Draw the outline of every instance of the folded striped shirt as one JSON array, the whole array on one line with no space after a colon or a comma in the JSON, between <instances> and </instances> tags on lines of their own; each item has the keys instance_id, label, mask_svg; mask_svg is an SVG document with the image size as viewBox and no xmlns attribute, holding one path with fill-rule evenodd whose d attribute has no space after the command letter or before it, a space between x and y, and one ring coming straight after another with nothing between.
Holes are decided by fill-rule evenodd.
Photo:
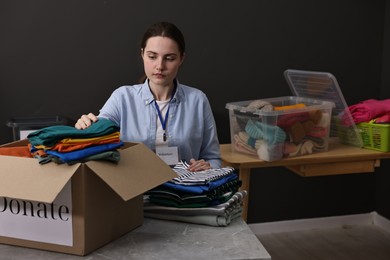
<instances>
[{"instance_id":1,"label":"folded striped shirt","mask_svg":"<svg viewBox=\"0 0 390 260\"><path fill-rule=\"evenodd\" d=\"M210 182L221 179L229 175L236 174L235 169L231 167L224 167L216 169L210 169L196 172L192 172L188 170L189 164L186 162L180 161L173 169L177 174L179 176L169 181L176 184L189 185L198 185L207 184Z\"/></svg>"}]
</instances>

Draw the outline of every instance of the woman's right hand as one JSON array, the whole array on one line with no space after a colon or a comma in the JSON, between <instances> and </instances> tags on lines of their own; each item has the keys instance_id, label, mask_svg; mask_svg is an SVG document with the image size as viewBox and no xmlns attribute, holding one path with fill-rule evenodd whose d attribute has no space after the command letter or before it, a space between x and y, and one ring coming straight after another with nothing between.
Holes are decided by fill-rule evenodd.
<instances>
[{"instance_id":1,"label":"woman's right hand","mask_svg":"<svg viewBox=\"0 0 390 260\"><path fill-rule=\"evenodd\" d=\"M75 129L76 128L80 130L86 129L92 125L92 123L97 121L99 119L92 113L87 114L89 115L82 115L77 121L75 125Z\"/></svg>"}]
</instances>

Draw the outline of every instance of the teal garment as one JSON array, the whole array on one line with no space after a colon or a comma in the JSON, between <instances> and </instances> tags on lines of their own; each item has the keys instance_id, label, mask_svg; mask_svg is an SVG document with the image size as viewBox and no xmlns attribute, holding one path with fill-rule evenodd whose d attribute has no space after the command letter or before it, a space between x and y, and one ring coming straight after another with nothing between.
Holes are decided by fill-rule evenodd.
<instances>
[{"instance_id":1,"label":"teal garment","mask_svg":"<svg viewBox=\"0 0 390 260\"><path fill-rule=\"evenodd\" d=\"M27 137L32 146L41 145L49 146L53 146L59 141L66 138L73 138L75 139L100 137L106 135L116 132L120 130L119 126L114 123L108 119L100 118L97 122L93 123L89 128L82 130L77 129L71 126L59 125L46 127L31 133Z\"/></svg>"}]
</instances>

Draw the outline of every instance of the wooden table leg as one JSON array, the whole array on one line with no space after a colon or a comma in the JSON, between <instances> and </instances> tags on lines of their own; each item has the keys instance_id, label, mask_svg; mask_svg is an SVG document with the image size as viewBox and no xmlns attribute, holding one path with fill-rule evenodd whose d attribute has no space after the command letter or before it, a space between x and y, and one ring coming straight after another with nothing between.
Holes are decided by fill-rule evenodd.
<instances>
[{"instance_id":1,"label":"wooden table leg","mask_svg":"<svg viewBox=\"0 0 390 260\"><path fill-rule=\"evenodd\" d=\"M250 177L250 172L251 172L250 168L241 168L240 166L239 171L239 178L242 182L242 184L240 190L246 190L247 192L247 196L244 198L243 209L242 217L244 221L247 221L248 206L249 196Z\"/></svg>"}]
</instances>

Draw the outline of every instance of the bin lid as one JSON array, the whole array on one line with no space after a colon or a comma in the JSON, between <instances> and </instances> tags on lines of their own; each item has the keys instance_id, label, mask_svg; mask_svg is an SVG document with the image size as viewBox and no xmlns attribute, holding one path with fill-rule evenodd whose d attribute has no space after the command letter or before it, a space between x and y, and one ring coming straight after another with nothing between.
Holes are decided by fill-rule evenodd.
<instances>
[{"instance_id":1,"label":"bin lid","mask_svg":"<svg viewBox=\"0 0 390 260\"><path fill-rule=\"evenodd\" d=\"M360 147L363 146L361 135L353 120L353 119L348 107L335 76L328 72L323 72L288 69L284 73L285 78L293 94L296 96L319 99L334 102L335 106L332 111L332 119L330 137L339 137L340 142ZM348 125L341 125L341 117L347 120Z\"/></svg>"},{"instance_id":2,"label":"bin lid","mask_svg":"<svg viewBox=\"0 0 390 260\"><path fill-rule=\"evenodd\" d=\"M67 125L68 121L67 118L60 116L31 116L27 117L19 117L9 118L6 123L7 127L17 128L40 127L38 128L45 127L55 125Z\"/></svg>"}]
</instances>

